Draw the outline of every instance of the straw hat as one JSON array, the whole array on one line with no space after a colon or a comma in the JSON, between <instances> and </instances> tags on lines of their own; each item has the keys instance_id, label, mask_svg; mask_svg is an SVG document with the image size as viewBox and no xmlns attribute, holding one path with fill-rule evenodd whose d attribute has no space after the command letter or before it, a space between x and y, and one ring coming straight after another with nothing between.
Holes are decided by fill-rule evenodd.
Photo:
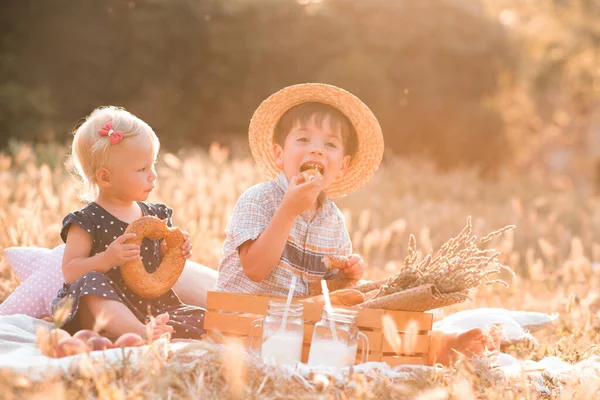
<instances>
[{"instance_id":1,"label":"straw hat","mask_svg":"<svg viewBox=\"0 0 600 400\"><path fill-rule=\"evenodd\" d=\"M343 177L336 180L326 191L330 197L341 197L363 186L372 176L378 168L383 156L384 143L380 125L371 110L358 98L345 90L331 85L316 83L307 83L286 87L275 93L261 103L253 115L249 128L249 142L252 153L256 161L261 167L264 173L271 179L281 172L273 157L273 138L276 125L285 112L297 105L309 102L316 102L328 104L338 109L347 117L354 127L358 140L357 151Z\"/></svg>"}]
</instances>

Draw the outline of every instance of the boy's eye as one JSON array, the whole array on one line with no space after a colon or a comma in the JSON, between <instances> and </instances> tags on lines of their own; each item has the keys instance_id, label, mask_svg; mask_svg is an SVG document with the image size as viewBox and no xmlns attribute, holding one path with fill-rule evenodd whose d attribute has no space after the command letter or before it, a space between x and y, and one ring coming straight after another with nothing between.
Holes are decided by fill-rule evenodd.
<instances>
[{"instance_id":1,"label":"boy's eye","mask_svg":"<svg viewBox=\"0 0 600 400\"><path fill-rule=\"evenodd\" d=\"M327 142L329 143L326 143L326 145L333 148L337 148L337 144L331 142Z\"/></svg>"},{"instance_id":2,"label":"boy's eye","mask_svg":"<svg viewBox=\"0 0 600 400\"><path fill-rule=\"evenodd\" d=\"M308 142L308 138L304 137L301 137L297 139L297 141L302 142Z\"/></svg>"},{"instance_id":3,"label":"boy's eye","mask_svg":"<svg viewBox=\"0 0 600 400\"><path fill-rule=\"evenodd\" d=\"M138 172L144 172L146 169L146 167L144 167L140 169L139 168Z\"/></svg>"}]
</instances>

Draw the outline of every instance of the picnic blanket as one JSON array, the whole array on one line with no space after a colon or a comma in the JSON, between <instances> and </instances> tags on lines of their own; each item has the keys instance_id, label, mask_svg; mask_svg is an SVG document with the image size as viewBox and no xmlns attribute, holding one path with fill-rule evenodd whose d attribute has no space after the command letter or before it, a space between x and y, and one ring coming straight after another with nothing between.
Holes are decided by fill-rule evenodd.
<instances>
[{"instance_id":1,"label":"picnic blanket","mask_svg":"<svg viewBox=\"0 0 600 400\"><path fill-rule=\"evenodd\" d=\"M33 379L41 378L45 374L56 372L66 372L84 358L88 358L104 364L120 363L125 357L130 366L135 366L143 356L150 346L133 347L122 349L111 349L103 351L95 351L85 354L81 354L60 358L53 358L45 356L36 346L36 330L40 327L53 328L51 323L22 314L0 316L0 369L7 368L17 372L27 373ZM167 344L171 350L183 347L185 342ZM166 341L163 345L167 345Z\"/></svg>"},{"instance_id":2,"label":"picnic blanket","mask_svg":"<svg viewBox=\"0 0 600 400\"><path fill-rule=\"evenodd\" d=\"M36 347L36 330L40 327L52 328L52 324L26 315L20 315L0 316L0 369L7 368L27 374L32 380L41 379L46 374L54 372L67 372L85 359L104 364L119 364L127 357L128 366L134 368L152 348L155 352L157 345L98 351L55 359L45 356ZM600 376L600 359L593 357L575 364L568 363L557 357L547 357L539 361L519 360L507 354L499 353L492 360L507 378L526 376L539 381L539 391L544 393L544 382L547 377L555 377L563 381L572 376ZM544 316L537 313L526 315L521 312L495 311L488 309L486 315L503 315L495 319L490 317L487 325L481 323L481 311L469 310L448 316L446 321L442 320L435 324L437 329L452 331L471 328L477 326L485 328L495 323L507 322L508 316L517 317L513 320L522 323L521 327L535 325L538 330L542 319L545 324L556 320L556 316ZM428 370L435 367L421 366L400 366L392 367L382 362L370 362L354 366L354 372L361 373L366 375L381 374L393 379L408 378L415 370ZM291 374L300 374L307 377L316 372L343 380L345 375L335 368L323 367L311 367L301 364L295 367L283 367ZM168 343L165 341L156 343L164 352L176 352L186 347L191 342L187 341ZM514 326L510 325L506 339L513 340L517 337Z\"/></svg>"}]
</instances>

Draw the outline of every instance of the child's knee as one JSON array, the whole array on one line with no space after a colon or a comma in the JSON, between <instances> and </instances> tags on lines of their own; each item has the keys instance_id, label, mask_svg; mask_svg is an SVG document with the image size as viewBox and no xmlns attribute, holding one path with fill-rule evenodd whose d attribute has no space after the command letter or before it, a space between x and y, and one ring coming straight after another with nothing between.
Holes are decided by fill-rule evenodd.
<instances>
[{"instance_id":1,"label":"child's knee","mask_svg":"<svg viewBox=\"0 0 600 400\"><path fill-rule=\"evenodd\" d=\"M80 303L80 312L88 313L95 317L109 306L110 303L114 301L96 296L91 295L81 296Z\"/></svg>"}]
</instances>

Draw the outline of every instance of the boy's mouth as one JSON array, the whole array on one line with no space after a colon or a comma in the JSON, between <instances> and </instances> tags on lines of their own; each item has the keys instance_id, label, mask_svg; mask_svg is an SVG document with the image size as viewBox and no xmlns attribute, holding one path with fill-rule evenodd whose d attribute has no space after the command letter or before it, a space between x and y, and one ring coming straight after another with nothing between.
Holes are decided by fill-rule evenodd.
<instances>
[{"instance_id":1,"label":"boy's mouth","mask_svg":"<svg viewBox=\"0 0 600 400\"><path fill-rule=\"evenodd\" d=\"M300 168L300 172L302 172L312 169L318 171L322 176L324 172L324 167L320 164L315 163L311 162L306 162L308 163L304 163Z\"/></svg>"}]
</instances>

